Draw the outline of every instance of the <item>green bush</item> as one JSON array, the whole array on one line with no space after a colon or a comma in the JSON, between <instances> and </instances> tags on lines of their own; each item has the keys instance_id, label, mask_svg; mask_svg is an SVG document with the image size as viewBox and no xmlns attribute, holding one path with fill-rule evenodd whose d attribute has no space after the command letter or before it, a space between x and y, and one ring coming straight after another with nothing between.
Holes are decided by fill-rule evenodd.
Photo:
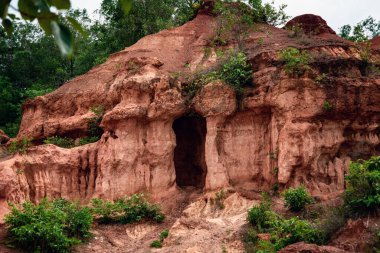
<instances>
[{"instance_id":1,"label":"green bush","mask_svg":"<svg viewBox=\"0 0 380 253\"><path fill-rule=\"evenodd\" d=\"M314 203L314 200L310 195L304 186L299 186L301 187L294 188L290 188L284 191L283 194L285 202L285 207L289 208L292 211L296 212L300 211L304 209L306 205Z\"/></svg>"},{"instance_id":2,"label":"green bush","mask_svg":"<svg viewBox=\"0 0 380 253\"><path fill-rule=\"evenodd\" d=\"M215 193L215 198L211 198L210 200L212 205L214 205L214 204L221 210L225 208L224 201L224 200L226 197L226 195L224 189L221 189L221 190Z\"/></svg>"},{"instance_id":3,"label":"green bush","mask_svg":"<svg viewBox=\"0 0 380 253\"><path fill-rule=\"evenodd\" d=\"M323 105L323 109L326 111L331 111L333 107L332 106L330 103L331 102L325 101L324 101Z\"/></svg>"},{"instance_id":4,"label":"green bush","mask_svg":"<svg viewBox=\"0 0 380 253\"><path fill-rule=\"evenodd\" d=\"M76 204L63 200L48 201L47 199L43 199L39 205L28 202L24 202L21 209L11 204L11 213L6 216L5 220L8 230L8 237L10 244L15 247L20 248L29 252L50 252L55 253L66 252L70 252L71 246L79 243L84 239L89 238L91 235L89 231L92 223L92 216L88 208L83 208Z\"/></svg>"},{"instance_id":5,"label":"green bush","mask_svg":"<svg viewBox=\"0 0 380 253\"><path fill-rule=\"evenodd\" d=\"M28 139L25 138L20 141L16 141L12 142L11 143L8 148L8 152L12 154L17 153L26 153L26 151L31 145L31 141Z\"/></svg>"},{"instance_id":6,"label":"green bush","mask_svg":"<svg viewBox=\"0 0 380 253\"><path fill-rule=\"evenodd\" d=\"M75 147L75 143L74 139L69 138L67 137L53 136L46 138L43 142L46 144L51 144L55 145L59 147L66 148L71 148Z\"/></svg>"},{"instance_id":7,"label":"green bush","mask_svg":"<svg viewBox=\"0 0 380 253\"><path fill-rule=\"evenodd\" d=\"M378 210L380 206L380 156L376 156L378 157L373 157L366 161L360 160L356 162L352 162L350 165L348 174L346 177L347 186L344 197L344 201L346 206L352 214L365 214L369 212Z\"/></svg>"},{"instance_id":8,"label":"green bush","mask_svg":"<svg viewBox=\"0 0 380 253\"><path fill-rule=\"evenodd\" d=\"M253 228L248 230L245 238L246 248L248 252L276 252L282 248L294 243L304 241L304 242L320 244L324 242L326 237L325 233L319 228L308 221L299 219L297 216L290 219L285 219L271 210L269 201L264 199L259 206L249 209L248 214L248 219ZM270 233L270 241L264 241L258 238L257 233Z\"/></svg>"},{"instance_id":9,"label":"green bush","mask_svg":"<svg viewBox=\"0 0 380 253\"><path fill-rule=\"evenodd\" d=\"M220 79L224 81L232 87L236 91L238 95L241 95L243 90L242 90L245 85L250 85L252 80L252 69L250 63L249 64L245 54L241 52L231 55L227 60L222 66L218 74Z\"/></svg>"},{"instance_id":10,"label":"green bush","mask_svg":"<svg viewBox=\"0 0 380 253\"><path fill-rule=\"evenodd\" d=\"M248 220L252 226L253 225L256 228L258 232L261 232L265 229L269 227L270 223L272 220L277 218L277 215L273 212L270 210L271 203L268 197L264 194L262 196L262 200L259 205L260 206L255 206L248 210Z\"/></svg>"},{"instance_id":11,"label":"green bush","mask_svg":"<svg viewBox=\"0 0 380 253\"><path fill-rule=\"evenodd\" d=\"M162 248L162 242L159 240L154 240L151 244L150 246L153 248Z\"/></svg>"},{"instance_id":12,"label":"green bush","mask_svg":"<svg viewBox=\"0 0 380 253\"><path fill-rule=\"evenodd\" d=\"M188 97L193 98L200 89L206 84L216 80L221 80L232 87L235 91L239 100L242 95L244 85L252 85L252 69L250 63L249 63L245 54L241 52L236 53L232 53L224 59L223 59L221 64L217 68L213 70L205 71L199 75L196 75L183 90Z\"/></svg>"},{"instance_id":13,"label":"green bush","mask_svg":"<svg viewBox=\"0 0 380 253\"><path fill-rule=\"evenodd\" d=\"M155 240L151 243L151 247L156 248L162 248L163 245L161 244L164 242L165 238L167 238L169 235L169 230L167 229L163 230L159 235L159 240Z\"/></svg>"},{"instance_id":14,"label":"green bush","mask_svg":"<svg viewBox=\"0 0 380 253\"><path fill-rule=\"evenodd\" d=\"M294 48L290 47L285 49L280 52L280 57L283 62L284 60L285 66L285 70L288 75L302 75L305 71L310 69L309 64L312 58L308 52L306 51L299 51L301 50Z\"/></svg>"},{"instance_id":15,"label":"green bush","mask_svg":"<svg viewBox=\"0 0 380 253\"><path fill-rule=\"evenodd\" d=\"M161 241L162 241L169 236L169 231L170 230L166 229L162 231L159 236Z\"/></svg>"},{"instance_id":16,"label":"green bush","mask_svg":"<svg viewBox=\"0 0 380 253\"><path fill-rule=\"evenodd\" d=\"M290 219L277 219L270 222L271 233L271 242L273 243L276 250L280 250L288 245L299 242L305 242L310 243L321 244L324 240L324 236L323 232L318 229L308 221L299 219L298 217L294 217Z\"/></svg>"},{"instance_id":17,"label":"green bush","mask_svg":"<svg viewBox=\"0 0 380 253\"><path fill-rule=\"evenodd\" d=\"M252 7L253 11L252 10L253 20L256 22L264 22L274 26L278 26L284 24L291 17L287 15L286 15L285 11L284 11L287 6L286 4L282 4L277 8L273 6L274 2L273 1L268 3L263 4L261 0L248 0L248 4Z\"/></svg>"},{"instance_id":18,"label":"green bush","mask_svg":"<svg viewBox=\"0 0 380 253\"><path fill-rule=\"evenodd\" d=\"M146 219L152 220L158 222L162 222L165 217L158 206L154 204L149 203L142 194L135 194L129 197L125 197L114 202L102 200L103 199L94 199L91 201L92 209L93 214L98 218L101 223L132 223L140 221Z\"/></svg>"}]
</instances>

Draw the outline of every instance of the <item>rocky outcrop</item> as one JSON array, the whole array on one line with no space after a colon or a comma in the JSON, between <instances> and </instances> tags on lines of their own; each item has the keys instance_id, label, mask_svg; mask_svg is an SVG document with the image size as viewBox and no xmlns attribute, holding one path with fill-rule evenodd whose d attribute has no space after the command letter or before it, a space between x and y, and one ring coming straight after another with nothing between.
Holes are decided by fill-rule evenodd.
<instances>
[{"instance_id":1,"label":"rocky outcrop","mask_svg":"<svg viewBox=\"0 0 380 253\"><path fill-rule=\"evenodd\" d=\"M348 251L345 251L335 247L329 246L320 246L313 244L309 244L301 242L302 243L298 243L290 245L279 251L279 253L302 253L306 252L311 253L348 253Z\"/></svg>"},{"instance_id":2,"label":"rocky outcrop","mask_svg":"<svg viewBox=\"0 0 380 253\"><path fill-rule=\"evenodd\" d=\"M303 14L305 15L298 16L289 21L285 26L285 28L290 29L295 26L298 26L304 33L309 34L317 35L326 33L331 34L336 34L334 30L330 27L329 27L327 23L324 19L319 16L311 14Z\"/></svg>"},{"instance_id":3,"label":"rocky outcrop","mask_svg":"<svg viewBox=\"0 0 380 253\"><path fill-rule=\"evenodd\" d=\"M378 55L380 54L380 36L378 36L374 38L369 41L370 43L371 49L375 55L376 54L379 57Z\"/></svg>"},{"instance_id":4,"label":"rocky outcrop","mask_svg":"<svg viewBox=\"0 0 380 253\"><path fill-rule=\"evenodd\" d=\"M219 81L209 83L201 89L192 101L188 100L184 87L189 85L183 77L218 65L217 52L224 49L210 46L210 41L215 35L216 17L201 12L195 19L182 26L145 37L134 45L110 57L107 62L68 82L52 93L35 99L24 104L22 121L18 139L31 138L39 145L45 137L57 135L75 138L87 135L87 120L95 115L90 108L101 105L106 109L101 124L104 133L97 143L69 149L58 148L52 145L40 145L29 149L27 153L10 156L0 162L0 200L5 201L38 200L44 196L80 199L85 202L94 197L113 199L136 192L149 192L156 197L173 194L181 187L190 186L204 190L214 190L226 187L240 188L249 191L270 191L275 184L282 188L303 184L319 199L331 199L344 191L344 175L351 159L367 158L380 152L380 104L380 80L378 76L365 76L358 49L332 33L328 38L310 36L302 40L290 37L288 31L261 24L244 39L243 45L253 69L253 85L245 87L243 99L238 102L233 89ZM303 76L289 76L284 70L278 51L290 46L306 50L314 57L309 69ZM232 39L228 47L233 47L237 44Z\"/></svg>"}]
</instances>

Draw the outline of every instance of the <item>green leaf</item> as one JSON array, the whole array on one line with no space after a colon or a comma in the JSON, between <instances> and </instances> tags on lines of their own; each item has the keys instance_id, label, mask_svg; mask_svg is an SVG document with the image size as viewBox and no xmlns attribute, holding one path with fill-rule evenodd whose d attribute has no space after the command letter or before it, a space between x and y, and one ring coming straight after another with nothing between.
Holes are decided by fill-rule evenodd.
<instances>
[{"instance_id":1,"label":"green leaf","mask_svg":"<svg viewBox=\"0 0 380 253\"><path fill-rule=\"evenodd\" d=\"M51 23L52 21L48 19L42 18L38 18L38 22L39 24L46 34L47 35L52 35L52 27Z\"/></svg>"},{"instance_id":2,"label":"green leaf","mask_svg":"<svg viewBox=\"0 0 380 253\"><path fill-rule=\"evenodd\" d=\"M12 34L14 29L13 26L12 22L8 19L3 19L2 24L5 30L9 37Z\"/></svg>"},{"instance_id":3,"label":"green leaf","mask_svg":"<svg viewBox=\"0 0 380 253\"><path fill-rule=\"evenodd\" d=\"M132 0L119 0L119 3L121 7L124 12L125 15L127 15L130 11L132 7Z\"/></svg>"},{"instance_id":4,"label":"green leaf","mask_svg":"<svg viewBox=\"0 0 380 253\"><path fill-rule=\"evenodd\" d=\"M0 3L0 18L4 19L7 16L8 12L8 8L11 0L1 0Z\"/></svg>"},{"instance_id":5,"label":"green leaf","mask_svg":"<svg viewBox=\"0 0 380 253\"><path fill-rule=\"evenodd\" d=\"M8 17L13 20L17 20L17 18L15 14L8 14Z\"/></svg>"},{"instance_id":6,"label":"green leaf","mask_svg":"<svg viewBox=\"0 0 380 253\"><path fill-rule=\"evenodd\" d=\"M88 35L87 31L85 31L80 23L75 19L71 17L67 17L67 19L73 27L75 29L83 36L86 37L88 37Z\"/></svg>"},{"instance_id":7,"label":"green leaf","mask_svg":"<svg viewBox=\"0 0 380 253\"><path fill-rule=\"evenodd\" d=\"M71 56L73 52L73 46L74 48L73 41L73 37L69 29L65 26L61 24L54 21L52 22L51 23L52 31L54 35L55 40L60 50L63 55Z\"/></svg>"},{"instance_id":8,"label":"green leaf","mask_svg":"<svg viewBox=\"0 0 380 253\"><path fill-rule=\"evenodd\" d=\"M33 0L19 0L18 5L19 10L21 15L23 19L31 21L33 21L38 14L38 9Z\"/></svg>"},{"instance_id":9,"label":"green leaf","mask_svg":"<svg viewBox=\"0 0 380 253\"><path fill-rule=\"evenodd\" d=\"M70 9L71 5L70 0L51 0L51 5L56 7L56 8L60 10L63 9Z\"/></svg>"}]
</instances>

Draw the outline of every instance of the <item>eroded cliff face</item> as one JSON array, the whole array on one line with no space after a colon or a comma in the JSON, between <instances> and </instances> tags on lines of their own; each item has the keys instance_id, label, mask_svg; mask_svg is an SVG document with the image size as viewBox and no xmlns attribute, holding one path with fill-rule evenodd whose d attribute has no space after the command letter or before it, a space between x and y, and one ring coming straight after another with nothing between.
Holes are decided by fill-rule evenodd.
<instances>
[{"instance_id":1,"label":"eroded cliff face","mask_svg":"<svg viewBox=\"0 0 380 253\"><path fill-rule=\"evenodd\" d=\"M145 37L133 46L111 56L108 61L87 73L68 82L52 93L24 104L22 124L17 139L30 138L37 144L47 137L56 135L76 138L86 135L88 118L92 117L91 107L103 105L107 111L101 123L104 133L98 142L70 149L65 149L50 145L38 145L31 148L26 153L6 157L0 160L0 202L29 200L36 201L46 196L79 199L84 202L94 197L113 199L137 192L148 192L157 197L175 194L179 186L192 186L205 191L228 187L250 191L271 190L275 184L281 188L303 184L317 197L328 200L344 191L344 175L350 161L380 153L380 79L378 75L364 72L360 51L355 45L338 37L325 27L317 33L293 37L289 31L261 24L245 38L243 45L254 71L252 87L246 87L242 101L237 101L234 90L218 80L205 85L190 102L184 94L183 88L186 84L179 76L214 66L217 62L217 51L235 47L234 41L224 48L211 47L210 42L215 34L216 18L202 11L196 18L183 26ZM314 57L309 71L299 77L289 76L284 70L279 51L290 46L306 50ZM374 57L378 57L377 49L373 47Z\"/></svg>"}]
</instances>

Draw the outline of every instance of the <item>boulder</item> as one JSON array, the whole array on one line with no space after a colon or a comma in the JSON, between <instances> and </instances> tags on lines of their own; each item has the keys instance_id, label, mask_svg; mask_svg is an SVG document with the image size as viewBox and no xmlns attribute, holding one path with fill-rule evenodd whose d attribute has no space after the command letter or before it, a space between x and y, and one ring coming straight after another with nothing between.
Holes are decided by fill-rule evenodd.
<instances>
[{"instance_id":1,"label":"boulder","mask_svg":"<svg viewBox=\"0 0 380 253\"><path fill-rule=\"evenodd\" d=\"M302 29L302 31L306 33L306 34L310 34L317 35L326 33L331 34L336 34L334 30L330 27L328 25L326 21L321 17L316 15L310 14L305 14L296 17L290 20L285 26L285 28L289 29L295 26L297 26Z\"/></svg>"}]
</instances>

